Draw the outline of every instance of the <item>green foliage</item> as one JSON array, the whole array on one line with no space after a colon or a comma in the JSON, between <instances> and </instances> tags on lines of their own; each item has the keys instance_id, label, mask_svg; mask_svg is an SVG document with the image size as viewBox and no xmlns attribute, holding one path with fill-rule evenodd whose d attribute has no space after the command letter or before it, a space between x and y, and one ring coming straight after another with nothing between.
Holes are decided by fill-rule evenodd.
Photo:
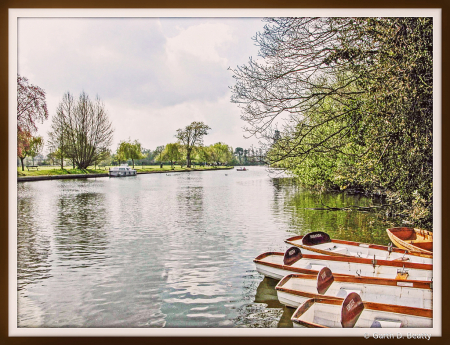
<instances>
[{"instance_id":1,"label":"green foliage","mask_svg":"<svg viewBox=\"0 0 450 345\"><path fill-rule=\"evenodd\" d=\"M399 212L416 225L431 228L432 224L433 138L432 74L433 70L432 50L433 18L269 18L264 30L255 37L265 64L254 62L235 70L236 85L233 89L233 101L242 105L243 117L249 124L249 132L267 138L270 148L268 155L270 164L288 169L298 176L304 185L328 190L363 189L368 193L382 193L399 203ZM282 131L272 131L270 125L279 114L285 114L288 120Z\"/></svg>"},{"instance_id":2,"label":"green foliage","mask_svg":"<svg viewBox=\"0 0 450 345\"><path fill-rule=\"evenodd\" d=\"M179 143L171 143L167 144L162 152L162 160L167 160L171 162L171 166L173 167L174 163L180 160L181 160L182 156L181 147Z\"/></svg>"},{"instance_id":3,"label":"green foliage","mask_svg":"<svg viewBox=\"0 0 450 345\"><path fill-rule=\"evenodd\" d=\"M201 122L194 121L183 129L178 129L175 136L179 141L183 145L186 152L186 156L187 166L190 167L191 165L191 154L193 149L197 146L203 146L203 137L208 134L208 132L211 128L207 125Z\"/></svg>"},{"instance_id":4,"label":"green foliage","mask_svg":"<svg viewBox=\"0 0 450 345\"><path fill-rule=\"evenodd\" d=\"M127 141L122 141L120 142L116 152L116 159L120 161L125 161L131 158L133 166L134 169L134 162L145 157L142 153L142 150L141 145L136 139L133 143L129 140Z\"/></svg>"}]
</instances>

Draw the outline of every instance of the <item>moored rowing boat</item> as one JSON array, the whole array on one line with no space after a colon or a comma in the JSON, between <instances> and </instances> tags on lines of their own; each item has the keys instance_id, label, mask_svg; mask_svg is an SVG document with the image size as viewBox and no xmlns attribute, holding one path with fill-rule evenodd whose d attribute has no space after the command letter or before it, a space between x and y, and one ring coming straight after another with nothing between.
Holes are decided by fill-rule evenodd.
<instances>
[{"instance_id":1,"label":"moored rowing boat","mask_svg":"<svg viewBox=\"0 0 450 345\"><path fill-rule=\"evenodd\" d=\"M308 299L313 298L323 298L343 301L346 296L352 292L357 292L364 301L428 309L432 309L432 304L433 294L431 282L427 281L402 281L394 279L377 278L344 276L338 276L334 277L331 271L326 266L317 275L297 274L290 274L286 276L277 284L276 288L278 299L281 303L291 307L297 307Z\"/></svg>"},{"instance_id":2,"label":"moored rowing boat","mask_svg":"<svg viewBox=\"0 0 450 345\"><path fill-rule=\"evenodd\" d=\"M406 261L410 262L432 264L433 262L432 257L424 257L417 252L411 253L406 253L404 250L390 246L386 246L374 244L369 244L357 242L333 239L325 232L313 232L303 236L296 236L288 238L285 242L289 244L303 249L304 253L322 254L336 256L356 257L365 258L373 258L375 255L375 259L380 260Z\"/></svg>"},{"instance_id":3,"label":"moored rowing boat","mask_svg":"<svg viewBox=\"0 0 450 345\"><path fill-rule=\"evenodd\" d=\"M302 254L298 247L291 247L285 253L277 252L269 252L261 254L254 259L255 264L258 272L268 277L280 280L285 276L292 273L307 274L316 274L324 267L330 268L334 275L354 275L370 277L375 277L395 279L406 279L432 281L433 267L431 264L425 264L406 262L382 260L362 258L337 256Z\"/></svg>"},{"instance_id":4,"label":"moored rowing boat","mask_svg":"<svg viewBox=\"0 0 450 345\"><path fill-rule=\"evenodd\" d=\"M344 301L319 298L312 298L307 300L298 307L292 316L293 327L332 328L403 328L429 328L433 327L432 310L428 309L399 306L379 303L367 302L363 302L360 296L355 292L351 292Z\"/></svg>"},{"instance_id":5,"label":"moored rowing boat","mask_svg":"<svg viewBox=\"0 0 450 345\"><path fill-rule=\"evenodd\" d=\"M426 257L432 258L433 252L433 233L429 231L421 229L402 227L392 228L386 230L389 237L392 242L399 248L408 250L410 254L419 255Z\"/></svg>"}]
</instances>

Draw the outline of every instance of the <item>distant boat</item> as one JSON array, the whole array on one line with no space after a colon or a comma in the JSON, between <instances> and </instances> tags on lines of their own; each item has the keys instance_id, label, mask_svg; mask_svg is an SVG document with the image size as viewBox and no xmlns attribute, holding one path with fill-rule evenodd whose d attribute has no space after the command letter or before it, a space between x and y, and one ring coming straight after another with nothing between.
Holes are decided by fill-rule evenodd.
<instances>
[{"instance_id":1,"label":"distant boat","mask_svg":"<svg viewBox=\"0 0 450 345\"><path fill-rule=\"evenodd\" d=\"M323 328L433 328L433 311L428 309L390 305L381 303L363 302L360 296L355 291L347 295L344 301L315 298L308 299L297 308L291 318L294 327Z\"/></svg>"},{"instance_id":2,"label":"distant boat","mask_svg":"<svg viewBox=\"0 0 450 345\"><path fill-rule=\"evenodd\" d=\"M109 176L112 177L135 176L137 174L136 170L132 169L127 165L129 164L123 164L118 167L115 167L109 168Z\"/></svg>"},{"instance_id":3,"label":"distant boat","mask_svg":"<svg viewBox=\"0 0 450 345\"><path fill-rule=\"evenodd\" d=\"M302 254L300 248L296 247L291 247L285 253L277 252L269 252L261 254L254 259L255 265L258 272L268 277L279 280L288 274L296 273L303 274L318 274L323 267L328 267L333 273L333 275L353 275L404 280L409 279L431 281L433 276L433 265L427 264L365 258L350 257L323 255Z\"/></svg>"},{"instance_id":4,"label":"distant boat","mask_svg":"<svg viewBox=\"0 0 450 345\"><path fill-rule=\"evenodd\" d=\"M392 242L399 248L405 249L409 251L409 253L426 257L432 257L433 253L433 233L427 230L404 227L399 227L397 228L392 228L386 230L389 237Z\"/></svg>"},{"instance_id":5,"label":"distant boat","mask_svg":"<svg viewBox=\"0 0 450 345\"><path fill-rule=\"evenodd\" d=\"M242 169L242 167L235 170L240 171L247 171L249 170L244 167Z\"/></svg>"},{"instance_id":6,"label":"distant boat","mask_svg":"<svg viewBox=\"0 0 450 345\"><path fill-rule=\"evenodd\" d=\"M405 281L393 279L366 277L344 276L334 276L329 268L325 267L317 275L303 274L290 274L286 276L277 284L276 288L278 299L282 304L296 308L305 301L310 298L324 298L343 301L346 296L352 292L357 292L365 302L384 303L395 305L401 305L411 307L432 309L433 297L432 282L428 281Z\"/></svg>"},{"instance_id":7,"label":"distant boat","mask_svg":"<svg viewBox=\"0 0 450 345\"><path fill-rule=\"evenodd\" d=\"M284 241L291 245L301 248L303 253L332 255L333 256L357 257L364 258L374 258L378 260L386 260L410 262L432 264L434 259L425 257L417 253L408 253L404 250L390 246L386 246L374 244L369 244L344 240L332 239L327 233L319 231L310 233L304 236L294 236Z\"/></svg>"}]
</instances>

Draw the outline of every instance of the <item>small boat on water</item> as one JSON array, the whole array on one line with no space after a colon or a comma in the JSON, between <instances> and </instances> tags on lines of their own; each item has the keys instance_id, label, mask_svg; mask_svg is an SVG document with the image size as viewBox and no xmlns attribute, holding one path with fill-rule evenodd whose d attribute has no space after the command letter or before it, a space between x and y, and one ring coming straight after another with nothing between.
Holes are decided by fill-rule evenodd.
<instances>
[{"instance_id":1,"label":"small boat on water","mask_svg":"<svg viewBox=\"0 0 450 345\"><path fill-rule=\"evenodd\" d=\"M356 257L365 258L374 258L380 260L388 260L432 264L433 260L432 257L425 257L417 253L408 253L404 250L392 246L387 246L334 239L331 239L327 233L319 231L310 233L304 236L295 236L287 239L285 242L291 245L296 246L302 249L304 253L317 254L322 254L336 256Z\"/></svg>"},{"instance_id":2,"label":"small boat on water","mask_svg":"<svg viewBox=\"0 0 450 345\"><path fill-rule=\"evenodd\" d=\"M343 301L348 294L352 292L357 292L364 301L377 303L381 303L428 309L432 309L432 302L433 296L432 283L429 281L404 281L393 279L361 277L347 276L334 276L329 268L325 267L317 275L305 274L290 274L284 277L275 287L279 301L285 305L296 308L310 298L324 298Z\"/></svg>"},{"instance_id":3,"label":"small boat on water","mask_svg":"<svg viewBox=\"0 0 450 345\"><path fill-rule=\"evenodd\" d=\"M268 277L279 280L285 276L292 273L307 274L313 274L317 275L323 267L327 267L332 271L335 276L339 275L373 277L406 280L406 279L417 280L431 281L433 274L433 265L429 264L415 263L401 261L383 260L365 258L307 254L302 254L299 247L291 247L285 253L279 252L268 252L258 255L254 260L257 271L262 274Z\"/></svg>"},{"instance_id":4,"label":"small boat on water","mask_svg":"<svg viewBox=\"0 0 450 345\"><path fill-rule=\"evenodd\" d=\"M129 164L123 164L118 167L115 167L109 168L109 176L112 177L132 176L134 176L137 174L136 170L132 169L127 165Z\"/></svg>"},{"instance_id":5,"label":"small boat on water","mask_svg":"<svg viewBox=\"0 0 450 345\"><path fill-rule=\"evenodd\" d=\"M242 169L242 167L235 170L240 171L247 171L249 170L244 167Z\"/></svg>"},{"instance_id":6,"label":"small boat on water","mask_svg":"<svg viewBox=\"0 0 450 345\"><path fill-rule=\"evenodd\" d=\"M421 229L412 228L404 227L399 227L397 228L392 228L386 230L389 237L392 242L399 248L408 250L410 254L420 255L426 257L432 258L433 252L433 233L429 231Z\"/></svg>"},{"instance_id":7,"label":"small boat on water","mask_svg":"<svg viewBox=\"0 0 450 345\"><path fill-rule=\"evenodd\" d=\"M298 307L291 318L294 327L323 328L433 328L432 310L428 309L369 302L363 302L359 294L355 292L350 292L343 301L320 298L312 298L307 300Z\"/></svg>"}]
</instances>

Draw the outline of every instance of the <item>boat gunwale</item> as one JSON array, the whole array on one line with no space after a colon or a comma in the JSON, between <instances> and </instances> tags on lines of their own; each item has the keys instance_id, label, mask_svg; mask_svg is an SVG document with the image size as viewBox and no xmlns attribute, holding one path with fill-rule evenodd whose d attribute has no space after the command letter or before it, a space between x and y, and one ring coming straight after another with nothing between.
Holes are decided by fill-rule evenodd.
<instances>
[{"instance_id":1,"label":"boat gunwale","mask_svg":"<svg viewBox=\"0 0 450 345\"><path fill-rule=\"evenodd\" d=\"M332 243L348 245L357 248L361 245L364 245L364 248L376 249L381 250L388 252L390 250L397 253L401 254L405 253L405 249L398 248L394 247L389 248L388 246L351 241L336 239L331 239L331 242L326 243ZM298 240L303 240L304 235L297 235L289 238L285 240L285 243L302 248L306 250L314 251L319 253L334 256L354 257L352 255L333 252L317 248L313 246L308 246L301 244L292 242ZM418 252L408 252L405 254L419 257L425 257L424 255Z\"/></svg>"},{"instance_id":2,"label":"boat gunwale","mask_svg":"<svg viewBox=\"0 0 450 345\"><path fill-rule=\"evenodd\" d=\"M386 229L389 239L398 247L402 247L406 250L408 250L408 254L425 257L433 258L433 252L419 247L414 245L414 243L409 243L405 240L397 236L395 233L400 231L400 229L410 229L412 232L417 233L417 231L421 232L426 232L429 236L433 237L433 233L427 230L415 228L403 227L397 227L395 228L390 228Z\"/></svg>"},{"instance_id":3,"label":"boat gunwale","mask_svg":"<svg viewBox=\"0 0 450 345\"><path fill-rule=\"evenodd\" d=\"M313 306L315 302L314 298L310 298L312 299L309 299L304 302L297 308L296 309L291 317L291 321L302 325L309 328L329 328L329 327L312 322L301 320L298 318L302 315L307 311Z\"/></svg>"},{"instance_id":4,"label":"boat gunwale","mask_svg":"<svg viewBox=\"0 0 450 345\"><path fill-rule=\"evenodd\" d=\"M366 264L373 265L373 259L366 258L350 257L338 256L324 255L302 254L304 256L296 262L299 262L303 259L307 259L323 261L336 261L345 262ZM402 268L406 268L428 270L433 270L433 264L428 264L400 261L386 260L376 259L376 265L381 266L390 266ZM261 260L271 255L278 255L284 257L284 253L278 252L269 252L258 255L253 261L256 262L274 267L280 267L299 268L280 264L275 264L267 262ZM314 270L302 269L305 270L312 271Z\"/></svg>"},{"instance_id":5,"label":"boat gunwale","mask_svg":"<svg viewBox=\"0 0 450 345\"><path fill-rule=\"evenodd\" d=\"M432 319L433 317L433 311L432 309L404 306L372 302L363 301L364 305L364 309L383 312L387 312L412 316L422 317ZM304 296L310 300L314 300L314 303L320 303L332 305L340 305L344 302L344 298L308 293L300 290L296 290L298 296ZM294 311L293 317L296 313ZM301 304L302 306L306 301Z\"/></svg>"},{"instance_id":6,"label":"boat gunwale","mask_svg":"<svg viewBox=\"0 0 450 345\"><path fill-rule=\"evenodd\" d=\"M431 281L417 280L402 280L389 278L375 277L361 276L359 277L351 275L337 275L333 274L335 282L346 283L367 284L371 285L394 286L409 288L423 289L426 290L433 290L431 286ZM293 279L297 278L302 279L317 280L317 274L293 274L289 274L284 277L278 283L275 288L277 289L287 289L282 286L290 279ZM413 284L406 286L398 285L398 283L404 283Z\"/></svg>"}]
</instances>

